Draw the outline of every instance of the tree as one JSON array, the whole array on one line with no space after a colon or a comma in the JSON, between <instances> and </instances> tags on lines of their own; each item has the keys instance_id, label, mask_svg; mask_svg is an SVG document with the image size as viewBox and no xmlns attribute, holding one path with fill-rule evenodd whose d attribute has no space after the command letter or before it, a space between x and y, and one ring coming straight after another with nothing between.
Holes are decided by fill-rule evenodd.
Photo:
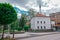
<instances>
[{"instance_id":1,"label":"tree","mask_svg":"<svg viewBox=\"0 0 60 40\"><path fill-rule=\"evenodd\" d=\"M19 26L23 28L25 25L27 20L26 19L26 14L22 14L20 19Z\"/></svg>"},{"instance_id":2,"label":"tree","mask_svg":"<svg viewBox=\"0 0 60 40\"><path fill-rule=\"evenodd\" d=\"M29 27L28 25L25 25L24 28L25 31L28 31Z\"/></svg>"},{"instance_id":3,"label":"tree","mask_svg":"<svg viewBox=\"0 0 60 40\"><path fill-rule=\"evenodd\" d=\"M29 12L29 18L28 16L29 20L33 17L35 16L36 12L34 9L29 9L28 14Z\"/></svg>"},{"instance_id":4,"label":"tree","mask_svg":"<svg viewBox=\"0 0 60 40\"><path fill-rule=\"evenodd\" d=\"M12 5L11 5L7 3L0 3L0 24L2 25L7 25L15 21L16 21L17 17L17 14ZM3 40L4 32L4 26L3 27L2 40Z\"/></svg>"},{"instance_id":5,"label":"tree","mask_svg":"<svg viewBox=\"0 0 60 40\"><path fill-rule=\"evenodd\" d=\"M33 9L31 9L33 8L29 9L28 14L28 18L27 16L28 22L31 22L30 21L31 19L31 18L35 16L37 12ZM30 27L30 23L29 23L29 28Z\"/></svg>"},{"instance_id":6,"label":"tree","mask_svg":"<svg viewBox=\"0 0 60 40\"><path fill-rule=\"evenodd\" d=\"M14 37L14 33L15 33L14 29L15 31L17 27L18 29L18 21L17 20L11 24L11 28L10 32L13 33L13 39Z\"/></svg>"},{"instance_id":7,"label":"tree","mask_svg":"<svg viewBox=\"0 0 60 40\"><path fill-rule=\"evenodd\" d=\"M11 24L11 30L13 30L13 27L16 31L19 26L19 23L17 19L16 21Z\"/></svg>"}]
</instances>

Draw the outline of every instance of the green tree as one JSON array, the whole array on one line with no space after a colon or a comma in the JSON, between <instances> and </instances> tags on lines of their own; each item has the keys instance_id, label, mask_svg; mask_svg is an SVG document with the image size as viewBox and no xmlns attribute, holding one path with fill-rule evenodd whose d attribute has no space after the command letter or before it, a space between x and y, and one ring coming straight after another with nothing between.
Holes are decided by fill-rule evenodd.
<instances>
[{"instance_id":1,"label":"green tree","mask_svg":"<svg viewBox=\"0 0 60 40\"><path fill-rule=\"evenodd\" d=\"M37 12L33 9L29 9L28 14L29 12L29 18L28 16L29 21L32 17L34 17Z\"/></svg>"},{"instance_id":2,"label":"green tree","mask_svg":"<svg viewBox=\"0 0 60 40\"><path fill-rule=\"evenodd\" d=\"M10 33L13 33L13 39L14 37L15 29L16 31L19 26L18 23L17 19L16 21L11 24L11 28Z\"/></svg>"},{"instance_id":3,"label":"green tree","mask_svg":"<svg viewBox=\"0 0 60 40\"><path fill-rule=\"evenodd\" d=\"M15 21L16 21L17 17L17 14L12 5L11 5L7 3L0 3L0 24L2 25L7 25ZM3 40L4 32L4 26L3 27L2 40Z\"/></svg>"},{"instance_id":4,"label":"green tree","mask_svg":"<svg viewBox=\"0 0 60 40\"><path fill-rule=\"evenodd\" d=\"M31 19L31 18L35 16L37 12L33 9L32 8L28 10L28 14L29 13L27 17L29 23ZM29 26L30 28L30 23Z\"/></svg>"},{"instance_id":5,"label":"green tree","mask_svg":"<svg viewBox=\"0 0 60 40\"><path fill-rule=\"evenodd\" d=\"M19 26L19 23L17 19L16 21L11 24L11 30L13 30L13 27L16 31Z\"/></svg>"},{"instance_id":6,"label":"green tree","mask_svg":"<svg viewBox=\"0 0 60 40\"><path fill-rule=\"evenodd\" d=\"M19 26L23 28L25 25L27 20L26 19L26 14L22 14L20 19Z\"/></svg>"},{"instance_id":7,"label":"green tree","mask_svg":"<svg viewBox=\"0 0 60 40\"><path fill-rule=\"evenodd\" d=\"M29 26L27 25L25 25L24 28L25 31L28 31L29 30Z\"/></svg>"}]
</instances>

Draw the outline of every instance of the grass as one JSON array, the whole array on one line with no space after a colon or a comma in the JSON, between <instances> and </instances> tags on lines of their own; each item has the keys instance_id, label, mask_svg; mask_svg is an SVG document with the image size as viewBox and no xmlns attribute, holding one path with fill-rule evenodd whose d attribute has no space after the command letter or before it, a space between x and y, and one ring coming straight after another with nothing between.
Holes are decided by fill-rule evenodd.
<instances>
[{"instance_id":1,"label":"grass","mask_svg":"<svg viewBox=\"0 0 60 40\"><path fill-rule=\"evenodd\" d=\"M8 31L9 30L4 30L4 33L7 33ZM17 30L15 30L15 32L20 32ZM1 29L0 32L1 33L2 33ZM13 32L13 30L10 31Z\"/></svg>"},{"instance_id":2,"label":"grass","mask_svg":"<svg viewBox=\"0 0 60 40\"><path fill-rule=\"evenodd\" d=\"M10 39L6 38L3 40L16 40L12 38Z\"/></svg>"},{"instance_id":3,"label":"grass","mask_svg":"<svg viewBox=\"0 0 60 40\"><path fill-rule=\"evenodd\" d=\"M6 33L9 31L7 30L3 31ZM0 33L2 33L2 30L0 30Z\"/></svg>"},{"instance_id":4,"label":"grass","mask_svg":"<svg viewBox=\"0 0 60 40\"><path fill-rule=\"evenodd\" d=\"M16 39L5 37L7 38L2 39L5 40L14 40ZM0 38L0 40L1 40L1 39Z\"/></svg>"}]
</instances>

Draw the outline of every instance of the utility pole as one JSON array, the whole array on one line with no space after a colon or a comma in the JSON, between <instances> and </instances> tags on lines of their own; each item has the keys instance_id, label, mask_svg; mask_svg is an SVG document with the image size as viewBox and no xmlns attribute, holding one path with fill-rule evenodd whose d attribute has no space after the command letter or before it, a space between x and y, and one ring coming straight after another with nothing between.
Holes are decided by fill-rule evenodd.
<instances>
[{"instance_id":1,"label":"utility pole","mask_svg":"<svg viewBox=\"0 0 60 40\"><path fill-rule=\"evenodd\" d=\"M41 6L42 0L36 0L38 5L39 5L39 13L43 13L41 11Z\"/></svg>"}]
</instances>

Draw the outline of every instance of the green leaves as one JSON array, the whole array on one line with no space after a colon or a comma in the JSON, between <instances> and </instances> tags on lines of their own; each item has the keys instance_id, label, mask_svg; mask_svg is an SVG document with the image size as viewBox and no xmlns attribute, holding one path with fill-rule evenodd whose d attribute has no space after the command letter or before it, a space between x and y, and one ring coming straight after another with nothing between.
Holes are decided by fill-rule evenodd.
<instances>
[{"instance_id":1,"label":"green leaves","mask_svg":"<svg viewBox=\"0 0 60 40\"><path fill-rule=\"evenodd\" d=\"M5 24L9 24L16 20L17 18L17 14L12 5L5 3L0 3L0 24L5 25Z\"/></svg>"},{"instance_id":2,"label":"green leaves","mask_svg":"<svg viewBox=\"0 0 60 40\"><path fill-rule=\"evenodd\" d=\"M26 17L25 16L27 15L23 14L22 13L20 20L20 24L19 22L20 27L24 28L23 27L25 26L26 22Z\"/></svg>"}]
</instances>

